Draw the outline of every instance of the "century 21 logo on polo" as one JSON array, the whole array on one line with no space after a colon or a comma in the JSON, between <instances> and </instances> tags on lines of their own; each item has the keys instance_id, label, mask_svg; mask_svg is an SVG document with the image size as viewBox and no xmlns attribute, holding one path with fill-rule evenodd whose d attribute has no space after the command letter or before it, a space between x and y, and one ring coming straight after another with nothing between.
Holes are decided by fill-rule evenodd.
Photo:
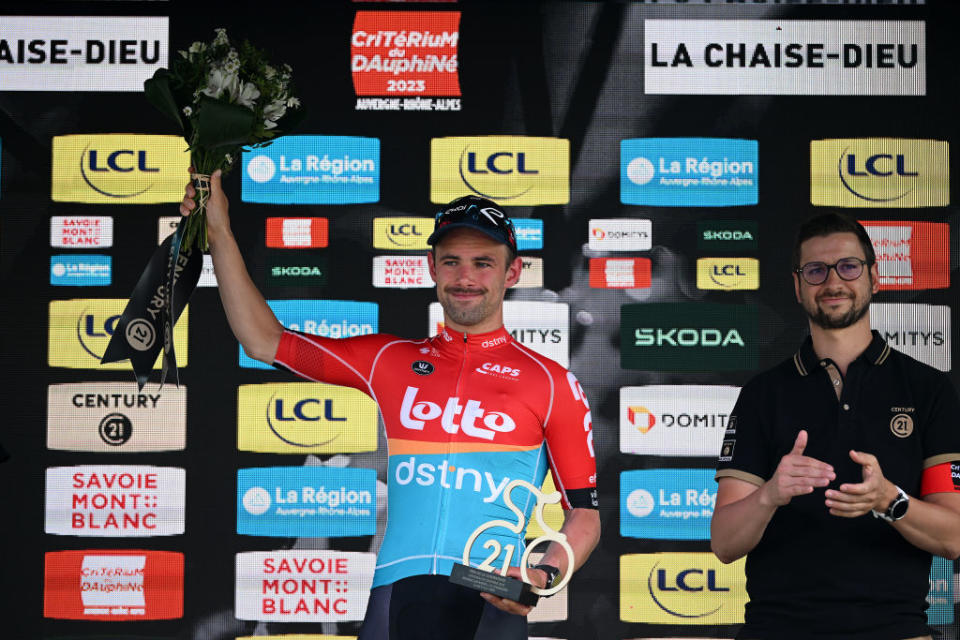
<instances>
[{"instance_id":1,"label":"century 21 logo on polo","mask_svg":"<svg viewBox=\"0 0 960 640\"><path fill-rule=\"evenodd\" d=\"M48 366L81 369L125 370L132 368L128 360L101 365L100 360L112 336L117 323L128 301L124 299L73 299L51 301L49 305L48 346ZM187 337L189 326L189 306L188 304L174 327L174 344L178 366L185 367L188 363ZM160 357L153 368L160 369Z\"/></svg>"},{"instance_id":2,"label":"century 21 logo on polo","mask_svg":"<svg viewBox=\"0 0 960 640\"><path fill-rule=\"evenodd\" d=\"M84 135L57 136L53 138L52 178L51 195L53 201L105 204L145 204L179 202L183 197L184 178L190 163L185 140L178 136L119 134Z\"/></svg>"},{"instance_id":3,"label":"century 21 logo on polo","mask_svg":"<svg viewBox=\"0 0 960 640\"><path fill-rule=\"evenodd\" d=\"M811 141L811 203L818 206L907 208L933 206L946 206L950 204L949 181L949 143L944 141L883 138L833 139Z\"/></svg>"},{"instance_id":4,"label":"century 21 logo on polo","mask_svg":"<svg viewBox=\"0 0 960 640\"><path fill-rule=\"evenodd\" d=\"M530 205L563 204L569 202L569 141L565 139L513 136L435 137L431 142L431 202L444 203L461 196L472 194L492 199L503 205Z\"/></svg>"}]
</instances>

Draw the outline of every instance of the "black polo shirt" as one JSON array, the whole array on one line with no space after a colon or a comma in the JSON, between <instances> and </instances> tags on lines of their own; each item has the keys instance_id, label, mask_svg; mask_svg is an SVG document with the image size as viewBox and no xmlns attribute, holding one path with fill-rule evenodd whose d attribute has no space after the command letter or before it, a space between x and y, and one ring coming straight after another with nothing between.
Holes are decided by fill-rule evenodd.
<instances>
[{"instance_id":1,"label":"black polo shirt","mask_svg":"<svg viewBox=\"0 0 960 640\"><path fill-rule=\"evenodd\" d=\"M752 379L742 390L729 421L716 476L737 478L760 486L770 478L802 428L809 433L805 454L833 465L838 478L829 486L862 482L861 468L848 457L851 448L877 456L883 475L915 499L920 497L923 468L960 459L960 404L952 384L945 374L893 349L874 330L871 345L850 365L844 378L832 361L817 359L809 336L794 357ZM853 519L829 515L822 488L778 508L758 544L746 557L748 602L740 638L818 638L895 640L929 634L925 614L931 554L911 545L888 523L869 514Z\"/></svg>"}]
</instances>

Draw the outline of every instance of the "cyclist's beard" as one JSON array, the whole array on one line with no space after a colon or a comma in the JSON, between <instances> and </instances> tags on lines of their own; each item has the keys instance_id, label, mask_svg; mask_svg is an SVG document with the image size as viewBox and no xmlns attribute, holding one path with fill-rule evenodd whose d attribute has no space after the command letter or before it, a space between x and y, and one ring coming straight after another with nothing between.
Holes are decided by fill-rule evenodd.
<instances>
[{"instance_id":1,"label":"cyclist's beard","mask_svg":"<svg viewBox=\"0 0 960 640\"><path fill-rule=\"evenodd\" d=\"M487 318L495 311L495 304L491 297L490 291L485 289L465 289L451 286L442 291L438 291L438 299L446 314L451 320L462 326L474 326ZM479 300L472 300L468 302L458 302L448 295L462 291L479 292L483 295Z\"/></svg>"},{"instance_id":2,"label":"cyclist's beard","mask_svg":"<svg viewBox=\"0 0 960 640\"><path fill-rule=\"evenodd\" d=\"M865 300L860 300L857 292L842 292L825 290L816 297L811 308L806 302L802 305L811 322L824 329L844 329L858 322L868 311L872 295L868 290ZM851 299L851 306L846 312L840 313L828 314L819 303L821 297L837 297L842 295Z\"/></svg>"}]
</instances>

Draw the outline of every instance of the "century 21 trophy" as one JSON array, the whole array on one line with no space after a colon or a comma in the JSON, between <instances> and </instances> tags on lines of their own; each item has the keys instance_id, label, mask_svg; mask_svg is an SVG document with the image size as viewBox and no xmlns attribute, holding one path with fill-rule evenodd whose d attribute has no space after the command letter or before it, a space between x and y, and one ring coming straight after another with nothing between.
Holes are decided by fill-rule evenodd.
<instances>
[{"instance_id":1,"label":"century 21 trophy","mask_svg":"<svg viewBox=\"0 0 960 640\"><path fill-rule=\"evenodd\" d=\"M543 509L548 504L557 504L560 500L560 492L555 492L547 496L537 488L526 481L517 479L510 482L504 492L504 502L517 518L516 524L503 520L491 520L477 527L467 540L463 551L462 564L454 563L450 577L451 582L530 606L535 605L540 596L549 596L559 591L569 582L574 565L573 551L566 539L566 535L550 528L543 519ZM517 487L523 487L537 498L533 514L544 534L529 543L521 558L519 566L523 581L506 575L515 551L514 544L502 545L494 538L488 538L483 544L483 548L491 550L490 555L476 567L470 566L471 549L481 534L490 529L501 527L519 535L525 530L526 518L518 507L513 503L511 493ZM542 589L531 585L527 572L528 557L539 544L545 542L552 542L561 546L568 556L568 569L559 583L550 588ZM498 572L493 563L503 554L502 568Z\"/></svg>"}]
</instances>

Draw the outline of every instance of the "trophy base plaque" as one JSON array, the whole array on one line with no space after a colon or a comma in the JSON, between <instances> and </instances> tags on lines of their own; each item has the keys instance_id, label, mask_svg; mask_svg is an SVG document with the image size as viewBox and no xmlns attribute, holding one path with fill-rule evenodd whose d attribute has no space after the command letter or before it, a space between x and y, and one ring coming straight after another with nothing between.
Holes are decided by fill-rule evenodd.
<instances>
[{"instance_id":1,"label":"trophy base plaque","mask_svg":"<svg viewBox=\"0 0 960 640\"><path fill-rule=\"evenodd\" d=\"M453 583L517 602L527 606L535 606L539 599L539 595L531 590L533 586L521 580L457 563L454 563L449 580Z\"/></svg>"}]
</instances>

